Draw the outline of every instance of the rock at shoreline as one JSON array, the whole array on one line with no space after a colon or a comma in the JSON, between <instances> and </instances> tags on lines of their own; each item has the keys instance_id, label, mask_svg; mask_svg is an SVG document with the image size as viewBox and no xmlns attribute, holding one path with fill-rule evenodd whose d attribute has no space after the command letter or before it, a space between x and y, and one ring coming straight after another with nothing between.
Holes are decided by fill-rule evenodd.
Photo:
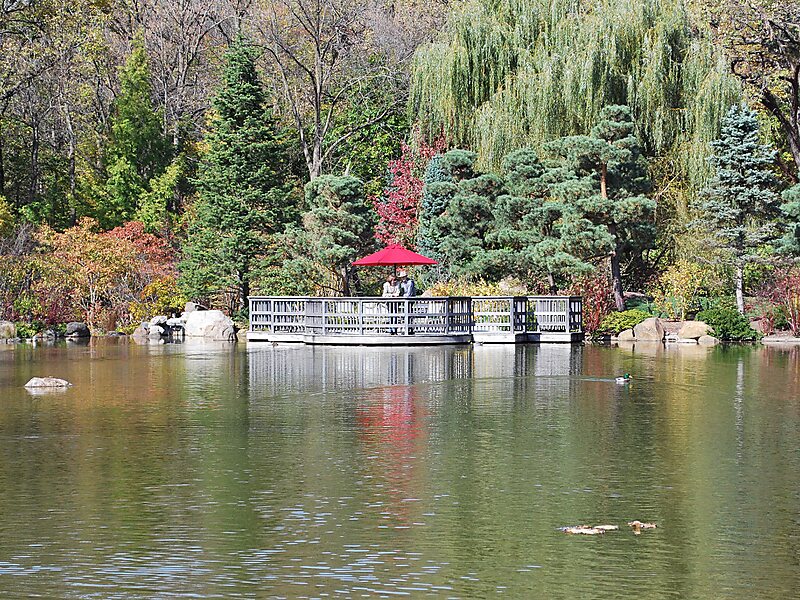
<instances>
[{"instance_id":1,"label":"rock at shoreline","mask_svg":"<svg viewBox=\"0 0 800 600\"><path fill-rule=\"evenodd\" d=\"M678 338L688 340L690 339L697 340L701 337L713 333L713 329L704 322L700 321L685 321L678 332Z\"/></svg>"},{"instance_id":2,"label":"rock at shoreline","mask_svg":"<svg viewBox=\"0 0 800 600\"><path fill-rule=\"evenodd\" d=\"M187 314L198 310L203 310L202 306L196 303L192 302L187 302L185 305L183 313L184 313L184 316L189 315Z\"/></svg>"},{"instance_id":3,"label":"rock at shoreline","mask_svg":"<svg viewBox=\"0 0 800 600\"><path fill-rule=\"evenodd\" d=\"M71 387L72 384L65 380L52 377L43 377L45 378L34 377L26 383L24 387L29 388L62 388Z\"/></svg>"},{"instance_id":4,"label":"rock at shoreline","mask_svg":"<svg viewBox=\"0 0 800 600\"><path fill-rule=\"evenodd\" d=\"M715 337L708 335L703 335L698 339L698 343L703 346L713 346L719 344L719 340Z\"/></svg>"},{"instance_id":5,"label":"rock at shoreline","mask_svg":"<svg viewBox=\"0 0 800 600\"><path fill-rule=\"evenodd\" d=\"M14 323L9 321L0 321L0 339L11 339L16 338L16 327Z\"/></svg>"},{"instance_id":6,"label":"rock at shoreline","mask_svg":"<svg viewBox=\"0 0 800 600\"><path fill-rule=\"evenodd\" d=\"M221 311L217 310L191 311L186 317L186 320L184 332L186 337L200 337L211 340L223 340L227 341L236 339L236 331L233 321Z\"/></svg>"},{"instance_id":7,"label":"rock at shoreline","mask_svg":"<svg viewBox=\"0 0 800 600\"><path fill-rule=\"evenodd\" d=\"M168 317L163 315L159 315L153 317L149 322L151 328L154 326L162 326L167 323Z\"/></svg>"},{"instance_id":8,"label":"rock at shoreline","mask_svg":"<svg viewBox=\"0 0 800 600\"><path fill-rule=\"evenodd\" d=\"M148 333L148 337L158 339L167 332L161 325L157 325L151 324Z\"/></svg>"},{"instance_id":9,"label":"rock at shoreline","mask_svg":"<svg viewBox=\"0 0 800 600\"><path fill-rule=\"evenodd\" d=\"M622 331L618 335L618 341L624 342L635 341L635 337L633 329L627 329Z\"/></svg>"},{"instance_id":10,"label":"rock at shoreline","mask_svg":"<svg viewBox=\"0 0 800 600\"><path fill-rule=\"evenodd\" d=\"M136 338L146 338L148 335L148 331L143 325L139 325L133 332L131 336L131 337Z\"/></svg>"},{"instance_id":11,"label":"rock at shoreline","mask_svg":"<svg viewBox=\"0 0 800 600\"><path fill-rule=\"evenodd\" d=\"M634 326L633 331L636 341L655 341L660 342L664 339L665 329L660 319L656 318L649 318Z\"/></svg>"},{"instance_id":12,"label":"rock at shoreline","mask_svg":"<svg viewBox=\"0 0 800 600\"><path fill-rule=\"evenodd\" d=\"M185 322L185 317L174 317L166 320L166 325L169 327L183 327Z\"/></svg>"},{"instance_id":13,"label":"rock at shoreline","mask_svg":"<svg viewBox=\"0 0 800 600\"><path fill-rule=\"evenodd\" d=\"M85 323L77 322L71 322L66 325L66 337L90 337L91 335L89 328Z\"/></svg>"}]
</instances>

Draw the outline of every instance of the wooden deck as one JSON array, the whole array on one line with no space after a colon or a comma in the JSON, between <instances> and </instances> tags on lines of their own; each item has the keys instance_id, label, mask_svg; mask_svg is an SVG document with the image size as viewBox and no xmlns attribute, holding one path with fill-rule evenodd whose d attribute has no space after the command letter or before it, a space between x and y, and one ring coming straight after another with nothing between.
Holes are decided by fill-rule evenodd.
<instances>
[{"instance_id":1,"label":"wooden deck","mask_svg":"<svg viewBox=\"0 0 800 600\"><path fill-rule=\"evenodd\" d=\"M582 300L575 296L520 296L516 297L434 297L388 298L359 297L355 298L329 297L250 297L250 325L247 335L248 341L286 342L335 345L394 346L480 343L569 343L582 341Z\"/></svg>"}]
</instances>

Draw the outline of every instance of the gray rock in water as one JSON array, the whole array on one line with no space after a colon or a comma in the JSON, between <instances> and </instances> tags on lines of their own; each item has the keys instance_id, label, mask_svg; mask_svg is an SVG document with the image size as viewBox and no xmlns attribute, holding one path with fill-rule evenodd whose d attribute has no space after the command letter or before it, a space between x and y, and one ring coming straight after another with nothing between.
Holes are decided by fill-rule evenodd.
<instances>
[{"instance_id":1,"label":"gray rock in water","mask_svg":"<svg viewBox=\"0 0 800 600\"><path fill-rule=\"evenodd\" d=\"M621 331L618 335L618 341L635 341L634 333L632 329L628 329Z\"/></svg>"},{"instance_id":2,"label":"gray rock in water","mask_svg":"<svg viewBox=\"0 0 800 600\"><path fill-rule=\"evenodd\" d=\"M714 346L719 344L719 340L715 337L708 335L703 335L698 339L698 343L703 346Z\"/></svg>"},{"instance_id":3,"label":"gray rock in water","mask_svg":"<svg viewBox=\"0 0 800 600\"><path fill-rule=\"evenodd\" d=\"M168 317L163 315L159 315L153 317L149 322L150 326L162 326L167 323Z\"/></svg>"},{"instance_id":4,"label":"gray rock in water","mask_svg":"<svg viewBox=\"0 0 800 600\"><path fill-rule=\"evenodd\" d=\"M0 321L0 339L12 339L16 337L16 327L14 323L9 321Z\"/></svg>"},{"instance_id":5,"label":"gray rock in water","mask_svg":"<svg viewBox=\"0 0 800 600\"><path fill-rule=\"evenodd\" d=\"M682 326L678 332L678 339L691 339L696 340L703 336L713 332L713 329L705 323L701 321L686 321Z\"/></svg>"},{"instance_id":6,"label":"gray rock in water","mask_svg":"<svg viewBox=\"0 0 800 600\"><path fill-rule=\"evenodd\" d=\"M66 325L66 337L90 337L91 335L89 328L85 323L77 322L71 322Z\"/></svg>"},{"instance_id":7,"label":"gray rock in water","mask_svg":"<svg viewBox=\"0 0 800 600\"><path fill-rule=\"evenodd\" d=\"M185 322L184 318L180 317L175 317L167 319L166 324L167 326L172 327L181 327L183 326Z\"/></svg>"},{"instance_id":8,"label":"gray rock in water","mask_svg":"<svg viewBox=\"0 0 800 600\"><path fill-rule=\"evenodd\" d=\"M635 337L637 341L655 341L660 342L664 339L665 329L659 318L648 318L635 326L633 329Z\"/></svg>"},{"instance_id":9,"label":"gray rock in water","mask_svg":"<svg viewBox=\"0 0 800 600\"><path fill-rule=\"evenodd\" d=\"M71 387L72 384L65 380L52 377L43 377L45 378L34 377L27 382L24 387L29 388L60 388Z\"/></svg>"},{"instance_id":10,"label":"gray rock in water","mask_svg":"<svg viewBox=\"0 0 800 600\"><path fill-rule=\"evenodd\" d=\"M167 332L162 326L158 325L151 325L148 333L148 337L158 339Z\"/></svg>"},{"instance_id":11,"label":"gray rock in water","mask_svg":"<svg viewBox=\"0 0 800 600\"><path fill-rule=\"evenodd\" d=\"M207 311L196 311L190 312L187 316L184 331L186 337L198 337L213 340L236 340L236 332L234 324L232 320L219 310L209 310Z\"/></svg>"},{"instance_id":12,"label":"gray rock in water","mask_svg":"<svg viewBox=\"0 0 800 600\"><path fill-rule=\"evenodd\" d=\"M148 335L148 330L141 325L140 326L136 328L133 332L131 337L136 338L146 338Z\"/></svg>"}]
</instances>

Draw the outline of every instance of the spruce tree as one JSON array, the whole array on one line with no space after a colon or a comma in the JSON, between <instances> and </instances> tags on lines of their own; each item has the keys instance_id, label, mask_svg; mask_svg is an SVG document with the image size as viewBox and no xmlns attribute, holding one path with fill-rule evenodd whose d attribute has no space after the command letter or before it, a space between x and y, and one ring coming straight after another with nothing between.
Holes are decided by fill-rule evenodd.
<instances>
[{"instance_id":1,"label":"spruce tree","mask_svg":"<svg viewBox=\"0 0 800 600\"><path fill-rule=\"evenodd\" d=\"M294 213L292 201L292 187L287 180L288 167L284 141L280 136L277 122L267 104L265 93L256 70L257 49L245 39L239 37L231 46L226 55L222 85L213 103L214 115L205 139L208 149L199 167L196 183L199 193L194 221L191 225L181 267L183 284L190 297L207 299L224 290L235 291L240 310L246 306L254 274L269 236L281 232Z\"/></svg>"},{"instance_id":2,"label":"spruce tree","mask_svg":"<svg viewBox=\"0 0 800 600\"><path fill-rule=\"evenodd\" d=\"M624 303L621 264L623 259L653 246L655 239L654 219L655 203L645 195L650 189L645 163L634 130L634 123L628 106L613 105L604 108L590 135L569 136L546 144L545 149L555 157L558 164L553 174L558 181L552 187L553 196L575 208L584 219L601 228L596 232L600 246L607 235L610 242L608 249L615 302L618 310L624 310Z\"/></svg>"},{"instance_id":3,"label":"spruce tree","mask_svg":"<svg viewBox=\"0 0 800 600\"><path fill-rule=\"evenodd\" d=\"M720 138L711 143L712 155L709 160L715 174L697 204L699 215L693 226L708 233L707 242L719 251L724 263L733 269L737 307L740 313L744 314L744 272L747 265L759 261L757 250L776 238L777 230L774 220L778 215L779 196L776 190L777 180L772 170L775 153L770 147L759 143L759 126L756 113L744 105L733 105L724 118Z\"/></svg>"},{"instance_id":4,"label":"spruce tree","mask_svg":"<svg viewBox=\"0 0 800 600\"><path fill-rule=\"evenodd\" d=\"M417 247L420 253L438 260L435 252L436 242L432 237L431 224L434 218L439 216L445 209L449 200L449 196L441 194L441 190L437 188L436 184L452 182L452 178L443 163L443 155L436 155L428 162L423 179L423 192L420 204L420 212L418 222Z\"/></svg>"}]
</instances>

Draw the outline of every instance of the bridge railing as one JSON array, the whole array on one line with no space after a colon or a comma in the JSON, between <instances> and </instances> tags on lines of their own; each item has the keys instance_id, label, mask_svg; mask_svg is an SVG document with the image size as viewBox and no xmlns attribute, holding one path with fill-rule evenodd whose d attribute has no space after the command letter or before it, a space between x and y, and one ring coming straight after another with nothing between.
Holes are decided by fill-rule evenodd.
<instances>
[{"instance_id":1,"label":"bridge railing","mask_svg":"<svg viewBox=\"0 0 800 600\"><path fill-rule=\"evenodd\" d=\"M250 297L250 331L280 334L309 334L326 336L429 335L506 334L549 332L580 333L582 329L582 298L575 296L498 296L494 297L423 297L401 298L351 297Z\"/></svg>"}]
</instances>

